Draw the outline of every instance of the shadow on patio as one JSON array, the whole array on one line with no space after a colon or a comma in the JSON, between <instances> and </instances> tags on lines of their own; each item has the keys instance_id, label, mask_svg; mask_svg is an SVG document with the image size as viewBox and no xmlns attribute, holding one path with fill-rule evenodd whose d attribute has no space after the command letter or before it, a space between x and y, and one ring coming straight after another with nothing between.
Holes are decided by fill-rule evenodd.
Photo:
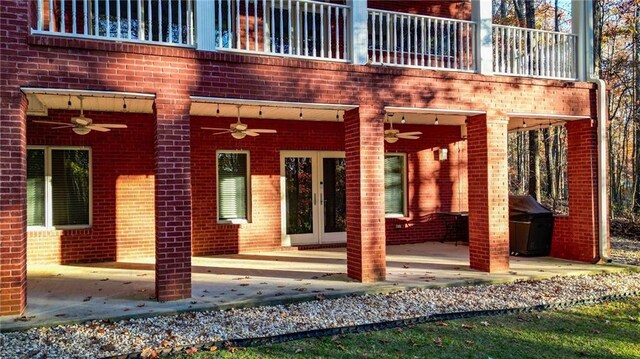
<instances>
[{"instance_id":1,"label":"shadow on patio","mask_svg":"<svg viewBox=\"0 0 640 359\"><path fill-rule=\"evenodd\" d=\"M11 316L0 320L2 330L15 328L100 318L101 319L208 309L222 309L237 306L251 306L280 303L361 293L385 292L420 287L466 285L487 282L500 282L521 279L537 279L560 275L575 275L606 271L619 271L623 267L612 265L596 265L560 260L547 257L535 258L511 257L511 267L508 273L490 274L468 269L468 247L449 243L428 242L419 244L387 246L387 281L376 283L360 283L350 280L346 275L346 254L344 248L316 250L270 252L193 258L192 287L192 299L161 303L154 301L154 259L144 258L134 262L116 262L74 265L29 266L28 279L28 304L24 321L15 321Z\"/></svg>"}]
</instances>

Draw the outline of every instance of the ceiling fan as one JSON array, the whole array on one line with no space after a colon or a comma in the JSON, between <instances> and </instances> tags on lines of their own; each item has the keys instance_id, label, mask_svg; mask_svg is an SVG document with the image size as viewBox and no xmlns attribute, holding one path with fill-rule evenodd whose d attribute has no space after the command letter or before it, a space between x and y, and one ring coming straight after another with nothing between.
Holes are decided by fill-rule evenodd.
<instances>
[{"instance_id":1,"label":"ceiling fan","mask_svg":"<svg viewBox=\"0 0 640 359\"><path fill-rule=\"evenodd\" d=\"M40 120L35 120L32 122L56 125L59 125L51 129L56 129L71 128L73 132L79 135L85 135L89 133L93 130L100 132L107 132L113 129L122 129L127 128L127 125L121 124L102 124L93 123L92 119L84 116L83 109L83 96L78 96L80 103L80 115L76 117L72 117L69 123Z\"/></svg>"},{"instance_id":2,"label":"ceiling fan","mask_svg":"<svg viewBox=\"0 0 640 359\"><path fill-rule=\"evenodd\" d=\"M277 131L272 129L249 129L247 124L242 123L240 119L240 109L241 105L237 105L237 122L230 124L229 129L220 128L202 127L201 129L207 130L222 131L213 134L213 135L226 134L230 133L234 139L243 139L248 135L254 137L259 135L262 133L277 133Z\"/></svg>"},{"instance_id":3,"label":"ceiling fan","mask_svg":"<svg viewBox=\"0 0 640 359\"><path fill-rule=\"evenodd\" d=\"M400 133L399 130L393 128L393 124L389 117L394 115L390 113L387 117L387 121L388 121L390 125L389 129L384 131L384 138L386 142L390 143L394 143L401 139L419 139L419 135L422 135L422 132L415 131L413 132L408 132Z\"/></svg>"}]
</instances>

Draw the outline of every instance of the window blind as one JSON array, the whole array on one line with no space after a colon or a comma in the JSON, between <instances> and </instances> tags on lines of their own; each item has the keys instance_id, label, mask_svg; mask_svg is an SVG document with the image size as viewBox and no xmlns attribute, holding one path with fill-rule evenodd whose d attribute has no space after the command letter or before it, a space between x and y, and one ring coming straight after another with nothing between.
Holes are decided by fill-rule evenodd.
<instances>
[{"instance_id":1,"label":"window blind","mask_svg":"<svg viewBox=\"0 0 640 359\"><path fill-rule=\"evenodd\" d=\"M384 163L385 179L384 177L385 193L385 214L404 214L404 160L403 156L391 155L385 157Z\"/></svg>"},{"instance_id":2,"label":"window blind","mask_svg":"<svg viewBox=\"0 0 640 359\"><path fill-rule=\"evenodd\" d=\"M45 151L42 149L31 149L27 151L27 226L45 226Z\"/></svg>"},{"instance_id":3,"label":"window blind","mask_svg":"<svg viewBox=\"0 0 640 359\"><path fill-rule=\"evenodd\" d=\"M248 219L248 178L247 153L218 153L218 220Z\"/></svg>"}]
</instances>

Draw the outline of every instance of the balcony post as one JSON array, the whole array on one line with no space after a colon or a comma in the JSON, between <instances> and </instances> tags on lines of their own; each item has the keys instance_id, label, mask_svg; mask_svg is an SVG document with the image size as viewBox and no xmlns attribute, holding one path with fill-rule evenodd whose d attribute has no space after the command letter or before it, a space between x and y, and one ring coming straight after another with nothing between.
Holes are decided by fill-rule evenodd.
<instances>
[{"instance_id":1,"label":"balcony post","mask_svg":"<svg viewBox=\"0 0 640 359\"><path fill-rule=\"evenodd\" d=\"M349 37L350 43L350 56L348 57L352 62L354 64L365 65L368 61L368 14L367 1L359 0L348 0L346 4L350 7L351 15L350 33Z\"/></svg>"},{"instance_id":2,"label":"balcony post","mask_svg":"<svg viewBox=\"0 0 640 359\"><path fill-rule=\"evenodd\" d=\"M593 30L592 5L592 1L572 0L571 4L572 18L572 33L577 36L576 57L576 76L579 81L586 81L587 71L593 71Z\"/></svg>"},{"instance_id":3,"label":"balcony post","mask_svg":"<svg viewBox=\"0 0 640 359\"><path fill-rule=\"evenodd\" d=\"M485 75L493 75L493 51L492 28L492 2L489 0L472 0L472 20L476 23L475 40L476 44L475 59L475 66L478 73Z\"/></svg>"},{"instance_id":4,"label":"balcony post","mask_svg":"<svg viewBox=\"0 0 640 359\"><path fill-rule=\"evenodd\" d=\"M216 47L215 40L215 33L216 29L215 26L216 22L215 18L217 1L195 1L196 9L195 7L196 15L195 27L196 33L196 45L198 50L214 51Z\"/></svg>"}]
</instances>

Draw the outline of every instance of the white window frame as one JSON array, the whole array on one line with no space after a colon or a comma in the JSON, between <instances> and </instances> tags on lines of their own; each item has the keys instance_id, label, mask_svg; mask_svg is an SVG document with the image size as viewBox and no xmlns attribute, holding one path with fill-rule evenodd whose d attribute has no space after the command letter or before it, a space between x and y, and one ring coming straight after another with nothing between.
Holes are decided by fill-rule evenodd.
<instances>
[{"instance_id":1,"label":"white window frame","mask_svg":"<svg viewBox=\"0 0 640 359\"><path fill-rule=\"evenodd\" d=\"M385 153L384 157L401 157L403 166L403 197L402 195L403 203L403 213L388 213L390 214L385 213L385 218L403 218L407 217L408 209L407 200L408 196L407 189L407 179L408 175L407 160L407 153L395 153L391 152L389 153Z\"/></svg>"},{"instance_id":2,"label":"white window frame","mask_svg":"<svg viewBox=\"0 0 640 359\"><path fill-rule=\"evenodd\" d=\"M92 228L93 222L93 166L92 151L91 147L85 146L43 146L39 145L33 146L29 145L26 150L44 150L45 170L45 222L44 226L28 226L27 231L65 230L82 229ZM51 159L53 150L84 150L88 151L89 159L89 210L88 208L89 223L80 225L53 225L53 210L52 187L52 168Z\"/></svg>"},{"instance_id":3,"label":"white window frame","mask_svg":"<svg viewBox=\"0 0 640 359\"><path fill-rule=\"evenodd\" d=\"M216 150L216 219L218 224L244 224L251 223L252 204L251 191L252 186L251 179L251 170L250 151L244 150ZM247 205L247 219L220 219L219 210L220 206L219 181L219 154L246 154L247 162Z\"/></svg>"}]
</instances>

